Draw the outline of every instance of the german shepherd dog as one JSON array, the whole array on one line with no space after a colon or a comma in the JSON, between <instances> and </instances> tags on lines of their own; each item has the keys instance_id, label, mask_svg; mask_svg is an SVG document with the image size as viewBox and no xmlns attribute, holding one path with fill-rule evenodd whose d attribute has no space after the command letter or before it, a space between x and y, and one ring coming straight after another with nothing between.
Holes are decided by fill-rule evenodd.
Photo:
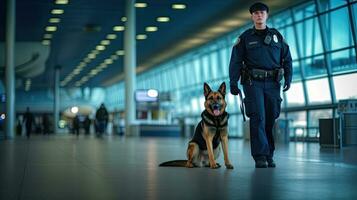
<instances>
[{"instance_id":1,"label":"german shepherd dog","mask_svg":"<svg viewBox=\"0 0 357 200\"><path fill-rule=\"evenodd\" d=\"M224 81L217 91L212 91L210 87L207 83L204 83L205 109L201 115L202 119L196 127L194 135L188 145L187 152L187 160L177 160L165 162L158 166L184 166L189 168L206 166L214 169L221 167L216 161L220 153L220 143L222 140L222 146L225 165L227 169L233 169L233 166L230 162L228 156L228 114L225 110L226 106L225 96L226 92L226 85Z\"/></svg>"}]
</instances>

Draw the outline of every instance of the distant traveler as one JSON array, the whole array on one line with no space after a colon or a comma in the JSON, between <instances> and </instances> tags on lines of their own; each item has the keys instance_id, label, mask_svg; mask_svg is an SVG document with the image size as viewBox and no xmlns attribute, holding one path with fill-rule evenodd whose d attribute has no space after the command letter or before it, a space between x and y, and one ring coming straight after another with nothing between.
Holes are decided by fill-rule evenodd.
<instances>
[{"instance_id":1,"label":"distant traveler","mask_svg":"<svg viewBox=\"0 0 357 200\"><path fill-rule=\"evenodd\" d=\"M30 111L29 107L27 107L26 112L24 115L23 122L24 123L25 123L26 130L26 134L27 138L30 138L31 133L32 129L32 125L34 124L34 116Z\"/></svg>"},{"instance_id":2,"label":"distant traveler","mask_svg":"<svg viewBox=\"0 0 357 200\"><path fill-rule=\"evenodd\" d=\"M97 109L96 116L96 121L98 129L99 134L103 134L105 131L107 126L108 120L108 114L107 110L104 105L103 102L98 110Z\"/></svg>"}]
</instances>

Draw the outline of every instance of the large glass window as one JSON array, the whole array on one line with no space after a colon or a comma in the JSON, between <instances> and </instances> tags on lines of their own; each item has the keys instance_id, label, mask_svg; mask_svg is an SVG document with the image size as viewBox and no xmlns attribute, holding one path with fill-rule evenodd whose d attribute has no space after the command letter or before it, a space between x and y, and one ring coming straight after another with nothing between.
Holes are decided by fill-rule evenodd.
<instances>
[{"instance_id":1,"label":"large glass window","mask_svg":"<svg viewBox=\"0 0 357 200\"><path fill-rule=\"evenodd\" d=\"M332 69L333 73L344 72L348 71L355 70L357 69L356 58L354 47L349 49L332 53L331 55L331 59Z\"/></svg>"},{"instance_id":2,"label":"large glass window","mask_svg":"<svg viewBox=\"0 0 357 200\"><path fill-rule=\"evenodd\" d=\"M296 23L298 36L298 41L300 49L300 56L305 57L318 54L323 52L322 43L319 26L317 20L317 18L313 18L306 21L301 22L297 24Z\"/></svg>"},{"instance_id":3,"label":"large glass window","mask_svg":"<svg viewBox=\"0 0 357 200\"><path fill-rule=\"evenodd\" d=\"M202 72L204 76L203 77L203 81L205 81L209 80L210 75L209 77L210 72L209 69L210 69L209 66L209 58L207 54L203 56L202 61Z\"/></svg>"},{"instance_id":4,"label":"large glass window","mask_svg":"<svg viewBox=\"0 0 357 200\"><path fill-rule=\"evenodd\" d=\"M291 87L288 92L284 93L286 94L288 106L303 106L305 103L305 99L304 95L302 82L291 83Z\"/></svg>"},{"instance_id":5,"label":"large glass window","mask_svg":"<svg viewBox=\"0 0 357 200\"><path fill-rule=\"evenodd\" d=\"M312 104L318 104L327 103L331 102L330 91L330 90L327 78L321 78L323 79L310 80L306 82L307 86L309 103Z\"/></svg>"},{"instance_id":6,"label":"large glass window","mask_svg":"<svg viewBox=\"0 0 357 200\"><path fill-rule=\"evenodd\" d=\"M342 75L336 76L333 77L335 87L336 99L339 100L344 99L348 99L357 98L357 90L356 86L357 80L357 73L353 73L353 74Z\"/></svg>"},{"instance_id":7,"label":"large glass window","mask_svg":"<svg viewBox=\"0 0 357 200\"><path fill-rule=\"evenodd\" d=\"M350 27L350 23L348 11L346 7L337 10L327 14L323 15L323 18L327 28L326 32L328 36L330 45L329 43L328 47L330 47L332 51L333 50L351 46L352 44L352 33Z\"/></svg>"},{"instance_id":8,"label":"large glass window","mask_svg":"<svg viewBox=\"0 0 357 200\"><path fill-rule=\"evenodd\" d=\"M202 72L200 70L200 62L199 58L195 57L195 58L193 62L195 74L195 78L196 82L194 83L198 83L202 82Z\"/></svg>"},{"instance_id":9,"label":"large glass window","mask_svg":"<svg viewBox=\"0 0 357 200\"><path fill-rule=\"evenodd\" d=\"M307 135L306 126L307 128L306 112L304 111L301 111L297 112L290 112L287 114L287 118L289 121L289 131L290 137L295 138L303 137Z\"/></svg>"},{"instance_id":10,"label":"large glass window","mask_svg":"<svg viewBox=\"0 0 357 200\"><path fill-rule=\"evenodd\" d=\"M315 5L313 2L309 2L305 4L304 4L293 9L294 10L295 20L298 21L299 21L312 16L316 14L316 10Z\"/></svg>"},{"instance_id":11,"label":"large glass window","mask_svg":"<svg viewBox=\"0 0 357 200\"><path fill-rule=\"evenodd\" d=\"M326 75L327 73L326 64L324 58L324 56L320 55L322 56L316 56L306 59L302 60L302 63L304 67L305 72L305 76L306 78L310 77L314 77Z\"/></svg>"},{"instance_id":12,"label":"large glass window","mask_svg":"<svg viewBox=\"0 0 357 200\"><path fill-rule=\"evenodd\" d=\"M292 79L293 81L297 81L302 79L301 75L301 71L300 66L298 61L294 61L292 64L293 70L293 75Z\"/></svg>"},{"instance_id":13,"label":"large glass window","mask_svg":"<svg viewBox=\"0 0 357 200\"><path fill-rule=\"evenodd\" d=\"M346 4L347 1L345 0L320 0L322 9L320 10L324 11L332 9Z\"/></svg>"},{"instance_id":14,"label":"large glass window","mask_svg":"<svg viewBox=\"0 0 357 200\"><path fill-rule=\"evenodd\" d=\"M218 65L218 52L216 51L214 51L210 53L210 59L211 63L210 68L210 73L209 78L212 79L217 79L221 73L222 69L221 70L221 66Z\"/></svg>"},{"instance_id":15,"label":"large glass window","mask_svg":"<svg viewBox=\"0 0 357 200\"><path fill-rule=\"evenodd\" d=\"M229 62L230 58L228 54L230 53L227 48L223 48L219 50L219 57L220 62L219 65L221 69L222 67L222 76L224 77L228 76L229 64Z\"/></svg>"}]
</instances>

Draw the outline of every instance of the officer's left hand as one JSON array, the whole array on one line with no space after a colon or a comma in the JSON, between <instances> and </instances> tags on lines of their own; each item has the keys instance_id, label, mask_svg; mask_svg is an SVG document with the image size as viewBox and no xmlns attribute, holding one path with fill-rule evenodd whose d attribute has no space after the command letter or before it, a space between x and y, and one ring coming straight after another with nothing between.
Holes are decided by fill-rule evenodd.
<instances>
[{"instance_id":1,"label":"officer's left hand","mask_svg":"<svg viewBox=\"0 0 357 200\"><path fill-rule=\"evenodd\" d=\"M284 92L288 91L290 87L290 83L289 82L285 82L284 84L283 91Z\"/></svg>"}]
</instances>

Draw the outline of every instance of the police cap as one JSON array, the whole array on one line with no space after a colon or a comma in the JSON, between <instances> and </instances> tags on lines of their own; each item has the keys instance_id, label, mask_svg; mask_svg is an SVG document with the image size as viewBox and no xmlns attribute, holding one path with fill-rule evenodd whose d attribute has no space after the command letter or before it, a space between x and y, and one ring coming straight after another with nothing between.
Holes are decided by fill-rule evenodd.
<instances>
[{"instance_id":1,"label":"police cap","mask_svg":"<svg viewBox=\"0 0 357 200\"><path fill-rule=\"evenodd\" d=\"M266 11L267 13L269 12L269 8L266 4L259 2L257 2L250 6L249 10L251 14L256 11Z\"/></svg>"}]
</instances>

